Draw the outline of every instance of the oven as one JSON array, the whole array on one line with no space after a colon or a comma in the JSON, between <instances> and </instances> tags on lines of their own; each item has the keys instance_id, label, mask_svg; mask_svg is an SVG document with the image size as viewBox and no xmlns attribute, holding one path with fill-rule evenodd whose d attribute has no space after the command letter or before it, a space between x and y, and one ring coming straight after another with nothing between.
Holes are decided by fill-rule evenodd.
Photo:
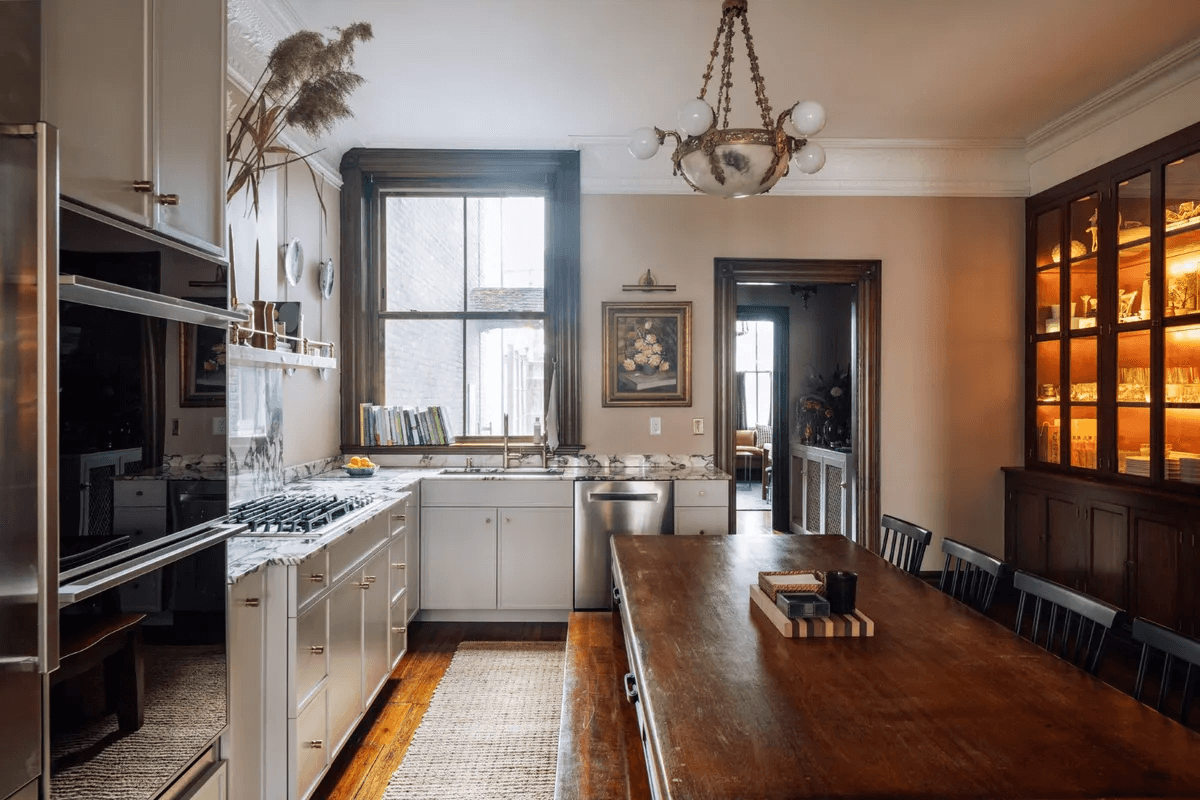
<instances>
[{"instance_id":1,"label":"oven","mask_svg":"<svg viewBox=\"0 0 1200 800\"><path fill-rule=\"evenodd\" d=\"M175 793L204 762L229 724L227 540L247 527L227 520L224 348L230 323L243 317L225 310L225 288L205 285L210 297L178 297L190 276L173 258L169 275L163 273L161 252L61 252L60 257L59 314L59 503L58 669L48 674L49 797L98 800L150 800ZM196 276L212 276L209 264Z\"/></svg>"}]
</instances>

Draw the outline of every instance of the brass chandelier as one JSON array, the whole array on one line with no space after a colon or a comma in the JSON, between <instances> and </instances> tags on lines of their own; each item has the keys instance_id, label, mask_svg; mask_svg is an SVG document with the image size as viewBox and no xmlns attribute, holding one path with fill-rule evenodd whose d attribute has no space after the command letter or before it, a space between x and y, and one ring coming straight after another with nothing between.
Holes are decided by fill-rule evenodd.
<instances>
[{"instance_id":1,"label":"brass chandelier","mask_svg":"<svg viewBox=\"0 0 1200 800\"><path fill-rule=\"evenodd\" d=\"M641 160L653 157L669 135L675 138L676 146L672 158L675 175L681 175L695 191L723 197L746 197L767 192L788 172L789 161L794 157L797 168L807 174L818 172L825 164L825 151L819 144L806 138L821 131L825 123L825 110L814 101L800 101L774 120L753 44L747 14L747 0L723 0L721 19L699 95L681 108L677 121L677 131L648 127L637 129L630 138L630 153ZM744 35L755 96L763 128L729 128L732 83L733 37L738 19ZM718 53L724 44L715 110L705 99ZM783 127L788 119L800 137L791 136Z\"/></svg>"}]
</instances>

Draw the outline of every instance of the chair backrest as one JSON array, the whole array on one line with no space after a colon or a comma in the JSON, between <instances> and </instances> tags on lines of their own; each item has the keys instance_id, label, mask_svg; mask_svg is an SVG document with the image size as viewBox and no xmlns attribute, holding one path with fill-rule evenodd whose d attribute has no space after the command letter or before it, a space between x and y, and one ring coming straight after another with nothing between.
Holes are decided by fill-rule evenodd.
<instances>
[{"instance_id":1,"label":"chair backrest","mask_svg":"<svg viewBox=\"0 0 1200 800\"><path fill-rule=\"evenodd\" d=\"M735 431L735 446L755 446L755 429L740 429Z\"/></svg>"},{"instance_id":2,"label":"chair backrest","mask_svg":"<svg viewBox=\"0 0 1200 800\"><path fill-rule=\"evenodd\" d=\"M755 445L761 448L763 445L771 442L772 432L771 426L767 425L757 425L755 429Z\"/></svg>"},{"instance_id":3,"label":"chair backrest","mask_svg":"<svg viewBox=\"0 0 1200 800\"><path fill-rule=\"evenodd\" d=\"M946 556L939 584L939 589L986 614L991 606L999 579L1007 572L1007 564L985 552L953 539L945 538L942 542L942 551Z\"/></svg>"},{"instance_id":4,"label":"chair backrest","mask_svg":"<svg viewBox=\"0 0 1200 800\"><path fill-rule=\"evenodd\" d=\"M1133 696L1140 701L1151 650L1162 652L1164 656L1157 703L1155 707L1160 713L1164 712L1174 662L1178 660L1186 663L1179 717L1180 722L1186 726L1190 704L1195 696L1195 686L1193 680L1193 668L1200 668L1200 642L1141 618L1136 618L1132 624L1133 639L1143 644Z\"/></svg>"},{"instance_id":5,"label":"chair backrest","mask_svg":"<svg viewBox=\"0 0 1200 800\"><path fill-rule=\"evenodd\" d=\"M1014 587L1020 592L1015 629L1020 636L1029 596L1033 596L1030 640L1050 651L1086 670L1089 674L1095 674L1104 650L1108 631L1125 616L1121 609L1052 581L1018 570L1014 575Z\"/></svg>"},{"instance_id":6,"label":"chair backrest","mask_svg":"<svg viewBox=\"0 0 1200 800\"><path fill-rule=\"evenodd\" d=\"M931 540L932 535L931 531L889 515L883 515L881 521L883 531L880 543L879 555L895 565L914 575L919 572L925 550Z\"/></svg>"}]
</instances>

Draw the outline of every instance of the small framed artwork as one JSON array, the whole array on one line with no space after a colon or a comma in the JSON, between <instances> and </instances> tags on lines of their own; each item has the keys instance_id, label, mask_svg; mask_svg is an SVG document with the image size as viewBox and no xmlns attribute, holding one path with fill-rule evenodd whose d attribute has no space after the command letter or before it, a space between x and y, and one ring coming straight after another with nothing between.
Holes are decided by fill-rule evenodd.
<instances>
[{"instance_id":1,"label":"small framed artwork","mask_svg":"<svg viewBox=\"0 0 1200 800\"><path fill-rule=\"evenodd\" d=\"M691 360L692 302L665 303L649 302L645 303L603 303L603 406L691 406Z\"/></svg>"},{"instance_id":2,"label":"small framed artwork","mask_svg":"<svg viewBox=\"0 0 1200 800\"><path fill-rule=\"evenodd\" d=\"M180 359L180 394L179 403L181 407L205 407L220 406L225 403L227 378L226 355L226 329L183 323L179 323L180 337L179 347ZM183 298L183 299L225 309L224 298L198 297Z\"/></svg>"}]
</instances>

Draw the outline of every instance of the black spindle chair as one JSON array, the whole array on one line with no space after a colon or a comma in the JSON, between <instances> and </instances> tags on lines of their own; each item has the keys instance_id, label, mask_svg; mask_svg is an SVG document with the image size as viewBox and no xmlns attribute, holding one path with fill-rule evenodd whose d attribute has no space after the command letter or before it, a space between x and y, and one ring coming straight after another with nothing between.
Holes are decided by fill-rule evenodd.
<instances>
[{"instance_id":1,"label":"black spindle chair","mask_svg":"<svg viewBox=\"0 0 1200 800\"><path fill-rule=\"evenodd\" d=\"M1033 595L1032 623L1029 637L1031 641L1058 655L1082 668L1090 674L1096 674L1103 653L1108 631L1125 616L1123 611L1102 601L1049 580L1018 570L1014 575L1014 588L1020 592L1015 630L1020 635L1028 598Z\"/></svg>"},{"instance_id":2,"label":"black spindle chair","mask_svg":"<svg viewBox=\"0 0 1200 800\"><path fill-rule=\"evenodd\" d=\"M931 540L932 534L929 530L889 515L883 515L881 521L883 531L878 554L896 566L914 575L919 573L925 550Z\"/></svg>"},{"instance_id":3,"label":"black spindle chair","mask_svg":"<svg viewBox=\"0 0 1200 800\"><path fill-rule=\"evenodd\" d=\"M1190 704L1195 696L1195 686L1193 680L1193 667L1200 667L1200 642L1141 618L1136 618L1132 624L1132 635L1134 640L1143 643L1133 696L1140 701L1151 650L1160 651L1164 657L1156 710L1164 713L1173 665L1176 659L1186 663L1179 719L1186 726Z\"/></svg>"},{"instance_id":4,"label":"black spindle chair","mask_svg":"<svg viewBox=\"0 0 1200 800\"><path fill-rule=\"evenodd\" d=\"M1007 564L985 552L953 539L947 538L942 541L942 551L946 556L939 583L940 590L986 614L990 609L999 579L1007 572Z\"/></svg>"}]
</instances>

